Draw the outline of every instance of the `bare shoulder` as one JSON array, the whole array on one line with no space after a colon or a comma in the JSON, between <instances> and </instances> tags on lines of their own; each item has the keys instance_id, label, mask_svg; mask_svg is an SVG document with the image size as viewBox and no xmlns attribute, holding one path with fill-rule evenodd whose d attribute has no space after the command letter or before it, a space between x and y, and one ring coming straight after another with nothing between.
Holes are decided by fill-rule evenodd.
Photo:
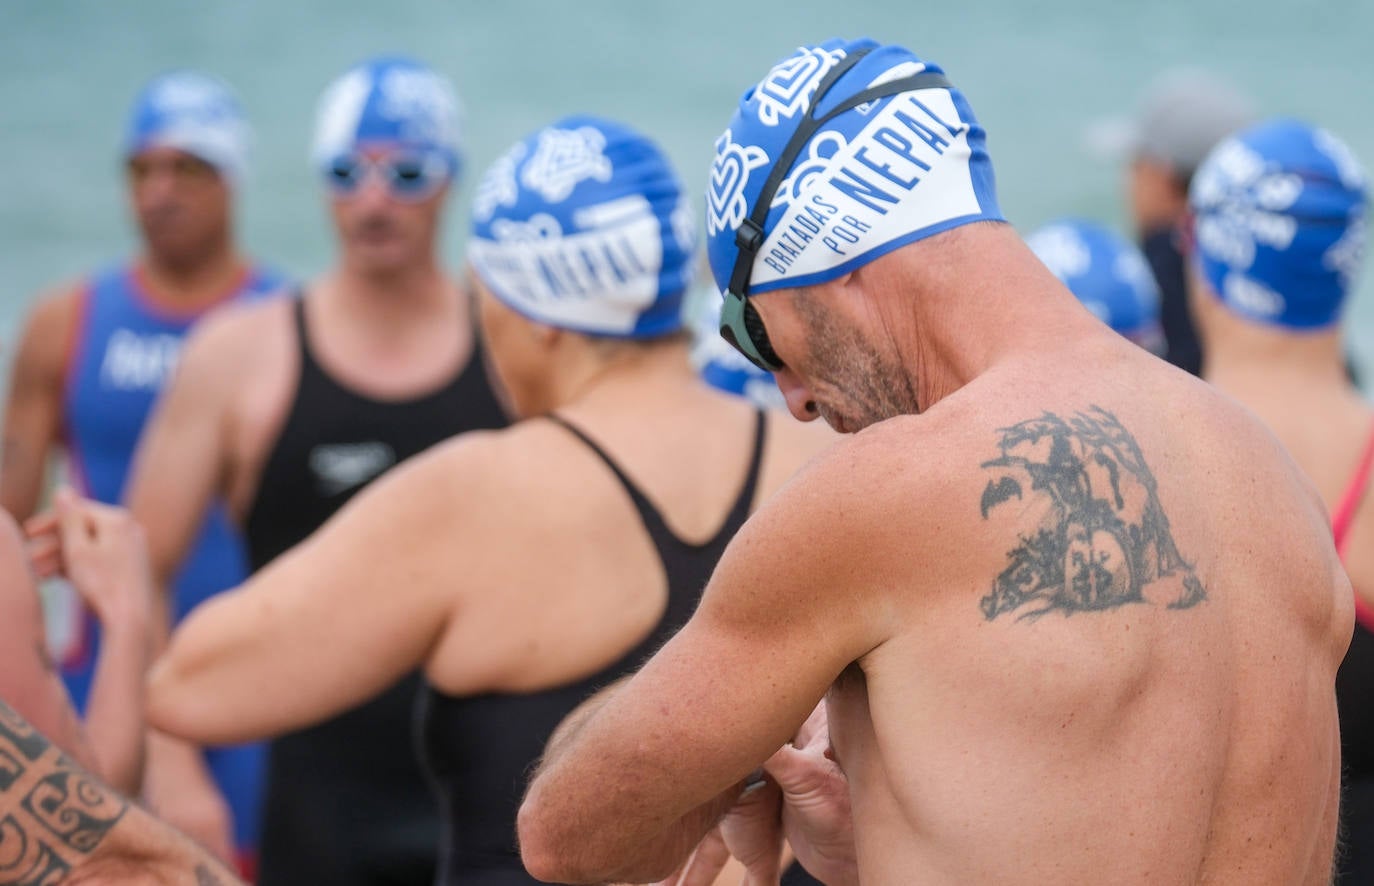
<instances>
[{"instance_id":1,"label":"bare shoulder","mask_svg":"<svg viewBox=\"0 0 1374 886\"><path fill-rule=\"evenodd\" d=\"M30 312L31 322L54 324L73 321L82 304L88 290L88 283L83 279L74 279L61 282L40 292L32 299Z\"/></svg>"},{"instance_id":2,"label":"bare shoulder","mask_svg":"<svg viewBox=\"0 0 1374 886\"><path fill-rule=\"evenodd\" d=\"M1291 494L1316 511L1325 514L1325 507L1317 489L1264 421L1247 407L1227 394L1198 380L1175 400L1164 404L1158 418L1172 423L1177 431L1171 435L1170 455L1187 464L1204 466L1214 476L1227 478L1234 483L1263 484L1275 494Z\"/></svg>"},{"instance_id":3,"label":"bare shoulder","mask_svg":"<svg viewBox=\"0 0 1374 886\"><path fill-rule=\"evenodd\" d=\"M293 298L287 291L275 295L245 303L230 303L214 309L196 325L183 351L183 359L218 362L235 360L258 353L290 335Z\"/></svg>"},{"instance_id":4,"label":"bare shoulder","mask_svg":"<svg viewBox=\"0 0 1374 886\"><path fill-rule=\"evenodd\" d=\"M407 525L442 525L451 531L514 543L521 537L545 534L551 525L589 513L587 473L575 460L576 449L560 438L570 435L548 421L528 420L500 430L469 431L452 437L405 461L364 492L371 520L399 521Z\"/></svg>"},{"instance_id":5,"label":"bare shoulder","mask_svg":"<svg viewBox=\"0 0 1374 886\"><path fill-rule=\"evenodd\" d=\"M912 496L928 501L948 493L950 476L968 472L972 458L976 464L977 452L970 449L986 442L987 432L998 423L982 412L958 403L945 401L923 414L898 416L872 425L854 434L839 438L811 463L817 468L819 479L828 484L849 477L848 485L857 493L874 495L880 502L892 496L908 499Z\"/></svg>"},{"instance_id":6,"label":"bare shoulder","mask_svg":"<svg viewBox=\"0 0 1374 886\"><path fill-rule=\"evenodd\" d=\"M225 408L233 401L250 413L282 398L271 393L287 384L285 368L289 366L293 353L290 305L292 298L281 295L243 304L232 304L217 308L195 326L181 350L172 396L183 400L192 395Z\"/></svg>"},{"instance_id":7,"label":"bare shoulder","mask_svg":"<svg viewBox=\"0 0 1374 886\"><path fill-rule=\"evenodd\" d=\"M587 515L593 503L587 496L589 478L598 477L605 471L588 449L567 430L552 421L535 418L520 421L502 430L466 433L437 447L451 472L462 477L465 484L480 485L502 499L497 512L524 513L523 520L539 522L561 519L569 511ZM561 507L576 501L576 508Z\"/></svg>"},{"instance_id":8,"label":"bare shoulder","mask_svg":"<svg viewBox=\"0 0 1374 886\"><path fill-rule=\"evenodd\" d=\"M392 501L405 501L421 510L441 509L450 513L481 512L482 498L500 489L504 477L518 462L506 441L507 430L492 431L469 431L450 438L409 459L390 471L373 486L378 490L383 490ZM454 507L458 501L464 502L464 507Z\"/></svg>"},{"instance_id":9,"label":"bare shoulder","mask_svg":"<svg viewBox=\"0 0 1374 886\"><path fill-rule=\"evenodd\" d=\"M79 318L86 292L84 281L69 281L42 292L33 300L19 346L19 359L35 368L43 364L59 369L64 360Z\"/></svg>"},{"instance_id":10,"label":"bare shoulder","mask_svg":"<svg viewBox=\"0 0 1374 886\"><path fill-rule=\"evenodd\" d=\"M749 544L777 544L792 550L864 552L863 562L882 569L888 556L909 556L911 539L924 537L924 530L948 523L946 517L968 480L967 430L955 427L935 414L894 417L850 436L831 436L824 446L764 505L746 527Z\"/></svg>"},{"instance_id":11,"label":"bare shoulder","mask_svg":"<svg viewBox=\"0 0 1374 886\"><path fill-rule=\"evenodd\" d=\"M758 494L760 501L777 489L798 470L813 458L839 441L841 437L822 421L799 422L785 412L769 410L766 414L768 440L762 465Z\"/></svg>"}]
</instances>

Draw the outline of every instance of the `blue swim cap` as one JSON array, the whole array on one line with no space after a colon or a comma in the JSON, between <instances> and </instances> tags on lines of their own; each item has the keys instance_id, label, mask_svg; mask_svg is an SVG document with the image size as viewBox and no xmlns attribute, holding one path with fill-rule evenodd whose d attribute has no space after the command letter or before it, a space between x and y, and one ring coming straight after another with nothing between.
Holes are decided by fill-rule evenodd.
<instances>
[{"instance_id":1,"label":"blue swim cap","mask_svg":"<svg viewBox=\"0 0 1374 886\"><path fill-rule=\"evenodd\" d=\"M984 134L963 94L943 80L941 69L899 46L881 46L870 38L849 42L833 39L816 46L804 46L772 68L762 81L745 92L728 127L718 140L707 192L708 253L714 277L721 290L727 289L739 251L736 232L754 210L762 188L792 136L809 116L816 88L834 67L848 65L816 107L818 117L872 87L922 73L930 75L911 90L867 101L824 122L790 166L772 201L763 228L764 239L753 264L748 294L823 282L840 276L903 245L970 222L1001 219Z\"/></svg>"},{"instance_id":2,"label":"blue swim cap","mask_svg":"<svg viewBox=\"0 0 1374 886\"><path fill-rule=\"evenodd\" d=\"M1348 146L1326 131L1292 119L1277 119L1248 128L1220 144L1197 171L1190 190L1190 205L1196 217L1197 262L1212 291L1231 309L1248 318L1297 330L1318 330L1336 323L1363 258L1365 241L1366 177Z\"/></svg>"},{"instance_id":3,"label":"blue swim cap","mask_svg":"<svg viewBox=\"0 0 1374 886\"><path fill-rule=\"evenodd\" d=\"M363 143L379 143L441 154L455 174L461 161L460 105L453 87L446 78L418 62L402 57L381 57L358 64L336 79L322 94L319 105L311 160L323 170L338 158L350 155Z\"/></svg>"},{"instance_id":4,"label":"blue swim cap","mask_svg":"<svg viewBox=\"0 0 1374 886\"><path fill-rule=\"evenodd\" d=\"M1151 270L1137 247L1105 226L1085 220L1063 219L1048 224L1026 237L1026 243L1055 276L1059 278L1088 309L1119 334L1154 353L1162 353L1164 341L1159 319L1160 295Z\"/></svg>"},{"instance_id":5,"label":"blue swim cap","mask_svg":"<svg viewBox=\"0 0 1374 886\"><path fill-rule=\"evenodd\" d=\"M494 163L479 183L473 205L473 237L469 245L469 260L487 287L507 305L538 322L593 335L650 339L682 328L682 300L691 278L696 239L693 217L679 180L662 151L646 137L621 124L590 116L571 116L554 123L519 142Z\"/></svg>"},{"instance_id":6,"label":"blue swim cap","mask_svg":"<svg viewBox=\"0 0 1374 886\"><path fill-rule=\"evenodd\" d=\"M772 374L756 366L726 342L719 332L722 301L718 295L712 294L699 299L693 322L692 362L701 378L713 387L724 392L743 397L761 407L781 409L787 406Z\"/></svg>"},{"instance_id":7,"label":"blue swim cap","mask_svg":"<svg viewBox=\"0 0 1374 886\"><path fill-rule=\"evenodd\" d=\"M167 147L188 153L213 166L231 183L239 182L246 173L251 132L238 102L226 84L210 75L188 70L179 70L162 75L148 83L137 96L126 127L123 150L126 159L153 147Z\"/></svg>"}]
</instances>

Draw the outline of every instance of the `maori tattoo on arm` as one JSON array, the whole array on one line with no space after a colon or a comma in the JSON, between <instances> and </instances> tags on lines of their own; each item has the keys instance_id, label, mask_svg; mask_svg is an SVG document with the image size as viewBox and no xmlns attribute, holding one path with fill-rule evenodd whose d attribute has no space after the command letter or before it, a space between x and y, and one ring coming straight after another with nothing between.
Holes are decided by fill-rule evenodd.
<instances>
[{"instance_id":1,"label":"maori tattoo on arm","mask_svg":"<svg viewBox=\"0 0 1374 886\"><path fill-rule=\"evenodd\" d=\"M64 880L76 864L95 850L128 810L128 802L72 762L4 702L0 700L0 884L20 886L50 886Z\"/></svg>"},{"instance_id":2,"label":"maori tattoo on arm","mask_svg":"<svg viewBox=\"0 0 1374 886\"><path fill-rule=\"evenodd\" d=\"M196 886L225 886L225 881L221 878L205 864L198 864L195 869Z\"/></svg>"},{"instance_id":3,"label":"maori tattoo on arm","mask_svg":"<svg viewBox=\"0 0 1374 886\"><path fill-rule=\"evenodd\" d=\"M1206 600L1205 589L1177 548L1157 493L1157 484L1136 441L1112 413L1095 405L1064 420L1051 412L1000 430L1000 455L980 465L994 474L983 491L980 505L982 517L1011 500L1047 506L1037 525L1019 535L1017 546L1008 553L1008 566L994 578L990 593L979 601L987 621L1006 613L1019 612L1018 619L1035 619L1053 610L1065 613L1112 609L1131 603L1147 603L1145 588L1166 578L1178 587L1168 609L1186 609Z\"/></svg>"}]
</instances>

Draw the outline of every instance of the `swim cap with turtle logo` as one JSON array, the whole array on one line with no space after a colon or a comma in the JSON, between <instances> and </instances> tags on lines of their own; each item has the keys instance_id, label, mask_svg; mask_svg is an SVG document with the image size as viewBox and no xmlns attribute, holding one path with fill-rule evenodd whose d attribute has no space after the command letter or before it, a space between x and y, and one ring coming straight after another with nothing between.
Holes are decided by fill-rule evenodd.
<instances>
[{"instance_id":1,"label":"swim cap with turtle logo","mask_svg":"<svg viewBox=\"0 0 1374 886\"><path fill-rule=\"evenodd\" d=\"M311 157L317 167L324 170L341 157L348 156L364 144L384 144L439 156L453 176L462 162L461 109L455 90L446 78L415 60L390 56L365 61L348 70L328 86L320 98Z\"/></svg>"},{"instance_id":2,"label":"swim cap with turtle logo","mask_svg":"<svg viewBox=\"0 0 1374 886\"><path fill-rule=\"evenodd\" d=\"M795 133L812 115L825 120L790 165L770 202L746 294L824 282L840 276L899 247L949 229L980 220L1002 220L983 132L963 94L948 84L940 68L899 46L883 46L870 39L834 40L801 48L774 66L760 82L745 93L727 129L718 139L707 192L708 253L715 281L726 291L741 247L736 234L755 208L765 184ZM866 100L827 119L824 115L873 88L924 73L911 89ZM843 69L813 110L812 97L832 69Z\"/></svg>"},{"instance_id":3,"label":"swim cap with turtle logo","mask_svg":"<svg viewBox=\"0 0 1374 886\"><path fill-rule=\"evenodd\" d=\"M1291 119L1274 119L1246 129L1217 146L1200 167L1191 186L1190 205L1195 216L1196 262L1211 291L1230 309L1250 319L1296 330L1320 330L1335 324L1364 257L1367 181L1361 166L1345 144L1325 130Z\"/></svg>"},{"instance_id":4,"label":"swim cap with turtle logo","mask_svg":"<svg viewBox=\"0 0 1374 886\"><path fill-rule=\"evenodd\" d=\"M473 268L492 293L504 303L535 321L593 335L630 338L653 338L680 330L683 324L682 300L691 280L696 239L693 216L677 176L662 151L647 137L620 123L592 116L571 116L551 124L517 143L492 165L479 183L473 206L473 234L468 253Z\"/></svg>"},{"instance_id":5,"label":"swim cap with turtle logo","mask_svg":"<svg viewBox=\"0 0 1374 886\"><path fill-rule=\"evenodd\" d=\"M225 83L207 74L188 70L177 70L155 78L140 91L129 116L124 139L124 155L128 158L153 147L167 147L190 154L213 166L231 183L239 182L246 173L251 132L238 101Z\"/></svg>"}]
</instances>

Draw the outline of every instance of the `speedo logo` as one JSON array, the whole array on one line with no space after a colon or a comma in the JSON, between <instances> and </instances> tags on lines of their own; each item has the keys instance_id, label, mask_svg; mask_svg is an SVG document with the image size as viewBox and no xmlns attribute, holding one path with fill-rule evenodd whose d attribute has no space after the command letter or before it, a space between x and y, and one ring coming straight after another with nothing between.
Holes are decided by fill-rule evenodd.
<instances>
[{"instance_id":1,"label":"speedo logo","mask_svg":"<svg viewBox=\"0 0 1374 886\"><path fill-rule=\"evenodd\" d=\"M324 496L332 496L364 484L382 473L396 463L395 453L391 446L381 441L371 441L358 443L336 444L321 444L314 447L309 454L308 465L315 478L318 491Z\"/></svg>"}]
</instances>

